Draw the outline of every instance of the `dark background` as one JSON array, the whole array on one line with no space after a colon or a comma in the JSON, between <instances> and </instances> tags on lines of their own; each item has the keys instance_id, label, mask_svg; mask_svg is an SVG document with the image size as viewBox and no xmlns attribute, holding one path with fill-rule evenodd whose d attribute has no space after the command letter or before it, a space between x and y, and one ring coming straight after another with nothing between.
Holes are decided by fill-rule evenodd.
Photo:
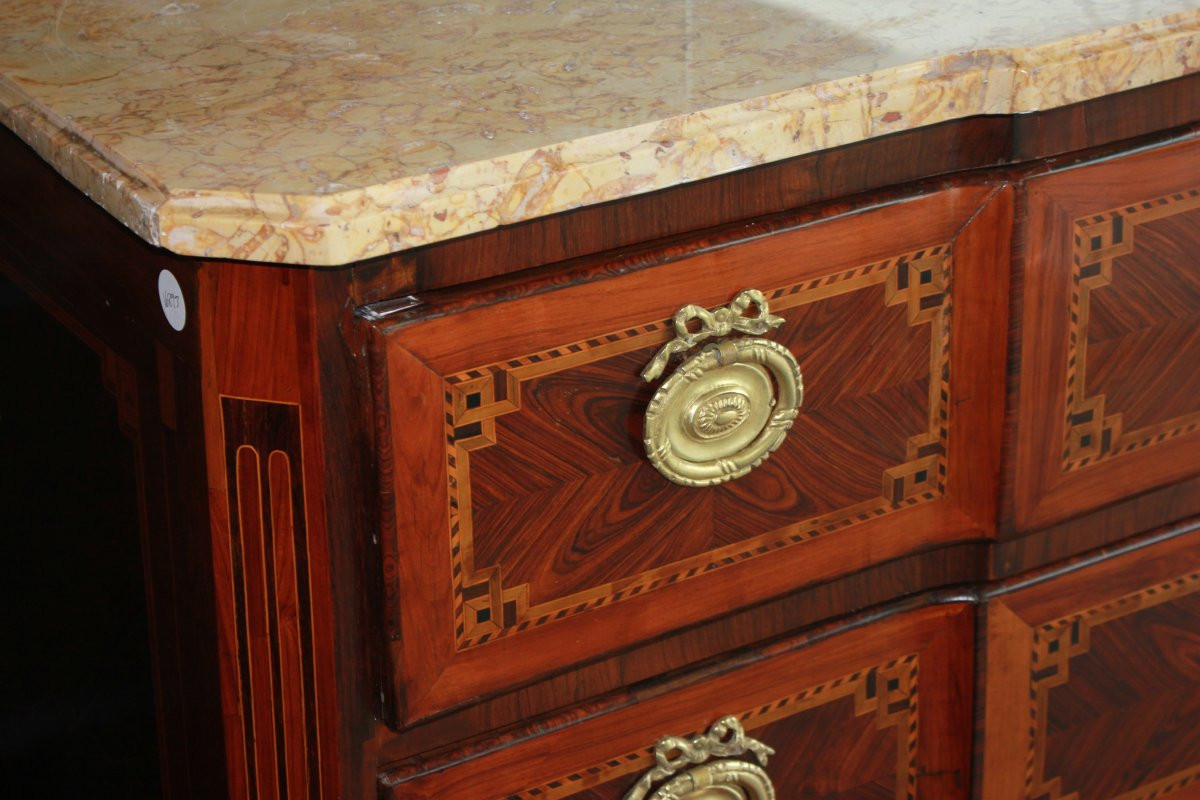
<instances>
[{"instance_id":1,"label":"dark background","mask_svg":"<svg viewBox=\"0 0 1200 800\"><path fill-rule=\"evenodd\" d=\"M79 794L96 797L154 798L160 795L146 600L144 596L133 444L118 428L116 401L102 386L100 358L10 283L0 277L0 638L0 792L10 797Z\"/></svg>"}]
</instances>

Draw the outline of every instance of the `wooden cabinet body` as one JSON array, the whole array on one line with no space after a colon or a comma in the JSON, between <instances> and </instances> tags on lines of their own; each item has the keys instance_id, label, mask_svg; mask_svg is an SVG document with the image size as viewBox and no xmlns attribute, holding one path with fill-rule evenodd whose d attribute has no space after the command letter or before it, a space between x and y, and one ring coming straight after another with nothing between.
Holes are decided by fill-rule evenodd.
<instances>
[{"instance_id":1,"label":"wooden cabinet body","mask_svg":"<svg viewBox=\"0 0 1200 800\"><path fill-rule=\"evenodd\" d=\"M1189 796L1200 755L1194 574L1200 561L1200 401L1200 204L1200 75L1027 118L983 117L905 133L350 266L323 270L171 257L124 231L5 133L0 157L13 174L3 197L0 268L100 353L138 449L167 782L173 796L260 798L620 798L652 765L659 736L698 736L727 714L776 751L766 767L780 797L1069 798ZM746 288L759 289L783 324L767 334L800 362L805 400L784 443L745 477L712 487L677 486L648 463L641 424L656 386L639 378L685 304L717 310ZM190 322L178 333L164 320L154 288L162 269L178 278ZM1093 750L1107 769L1088 769L1079 750Z\"/></svg>"}]
</instances>

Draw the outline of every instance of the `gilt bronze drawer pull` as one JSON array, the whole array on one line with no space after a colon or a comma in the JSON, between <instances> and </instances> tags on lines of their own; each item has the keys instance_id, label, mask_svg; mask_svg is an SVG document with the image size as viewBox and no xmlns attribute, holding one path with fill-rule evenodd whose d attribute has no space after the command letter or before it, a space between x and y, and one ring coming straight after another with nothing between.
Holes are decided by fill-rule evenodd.
<instances>
[{"instance_id":1,"label":"gilt bronze drawer pull","mask_svg":"<svg viewBox=\"0 0 1200 800\"><path fill-rule=\"evenodd\" d=\"M669 480L688 487L712 485L744 476L779 447L795 419L804 394L799 366L787 347L763 338L733 338L711 343L685 361L657 390L646 409L644 434L646 451L651 463ZM699 342L737 332L763 334L785 321L770 314L762 292L750 288L740 293L728 307L711 311L691 304L680 309L674 319L676 337L662 348L642 372L643 380L651 381L662 375L672 354L688 351ZM754 317L745 313L752 304L759 310ZM695 320L701 326L694 331L687 326Z\"/></svg>"},{"instance_id":2,"label":"gilt bronze drawer pull","mask_svg":"<svg viewBox=\"0 0 1200 800\"><path fill-rule=\"evenodd\" d=\"M740 723L735 717L727 716L714 723L707 733L690 739L671 736L660 739L654 750L656 766L643 775L637 784L624 796L625 800L774 800L775 794L771 781L763 768L775 750L745 735ZM748 752L755 754L758 764L732 758ZM653 794L648 794L653 785L666 780ZM724 759L706 763L711 759Z\"/></svg>"}]
</instances>

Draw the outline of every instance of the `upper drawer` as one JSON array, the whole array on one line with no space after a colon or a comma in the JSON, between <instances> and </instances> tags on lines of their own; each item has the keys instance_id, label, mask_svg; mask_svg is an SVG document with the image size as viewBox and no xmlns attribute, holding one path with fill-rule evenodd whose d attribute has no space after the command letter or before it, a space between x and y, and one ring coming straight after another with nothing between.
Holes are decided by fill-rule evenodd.
<instances>
[{"instance_id":1,"label":"upper drawer","mask_svg":"<svg viewBox=\"0 0 1200 800\"><path fill-rule=\"evenodd\" d=\"M1010 199L1007 190L972 186L766 235L756 234L604 280L522 295L452 313L432 310L379 331L384 338L388 432L382 436L397 509L384 538L385 599L399 720L410 721L800 587L930 547L991 534L1002 399ZM789 350L802 371L803 399L791 430L770 457L739 479L704 487L678 485L656 470L643 443L648 405L660 382L644 382L639 373L674 334L671 316L684 304L720 308L746 287L759 288L782 325L761 336ZM679 425L719 428L746 410L717 390L709 403L658 411L690 417ZM783 402L783 373L771 367L752 380L764 396Z\"/></svg>"},{"instance_id":2,"label":"upper drawer","mask_svg":"<svg viewBox=\"0 0 1200 800\"><path fill-rule=\"evenodd\" d=\"M1029 182L1018 413L1015 472L1015 520L1018 528L1036 527L1200 473L1200 144L1194 141L1041 177Z\"/></svg>"}]
</instances>

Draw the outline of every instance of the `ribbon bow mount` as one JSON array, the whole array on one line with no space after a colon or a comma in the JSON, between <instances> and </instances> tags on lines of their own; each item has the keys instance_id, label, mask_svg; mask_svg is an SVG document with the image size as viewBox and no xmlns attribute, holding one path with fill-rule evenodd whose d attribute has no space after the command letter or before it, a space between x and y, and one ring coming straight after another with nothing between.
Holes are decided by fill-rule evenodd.
<instances>
[{"instance_id":1,"label":"ribbon bow mount","mask_svg":"<svg viewBox=\"0 0 1200 800\"><path fill-rule=\"evenodd\" d=\"M662 347L642 371L641 376L644 381L653 381L663 374L672 355L690 350L698 344L708 339L726 336L734 332L761 335L781 325L785 320L769 313L767 301L760 290L748 289L739 293L729 305L712 311L698 305L685 305L674 316L675 338ZM752 304L757 307L757 315L745 314ZM694 321L699 321L699 327L693 331L689 326Z\"/></svg>"}]
</instances>

